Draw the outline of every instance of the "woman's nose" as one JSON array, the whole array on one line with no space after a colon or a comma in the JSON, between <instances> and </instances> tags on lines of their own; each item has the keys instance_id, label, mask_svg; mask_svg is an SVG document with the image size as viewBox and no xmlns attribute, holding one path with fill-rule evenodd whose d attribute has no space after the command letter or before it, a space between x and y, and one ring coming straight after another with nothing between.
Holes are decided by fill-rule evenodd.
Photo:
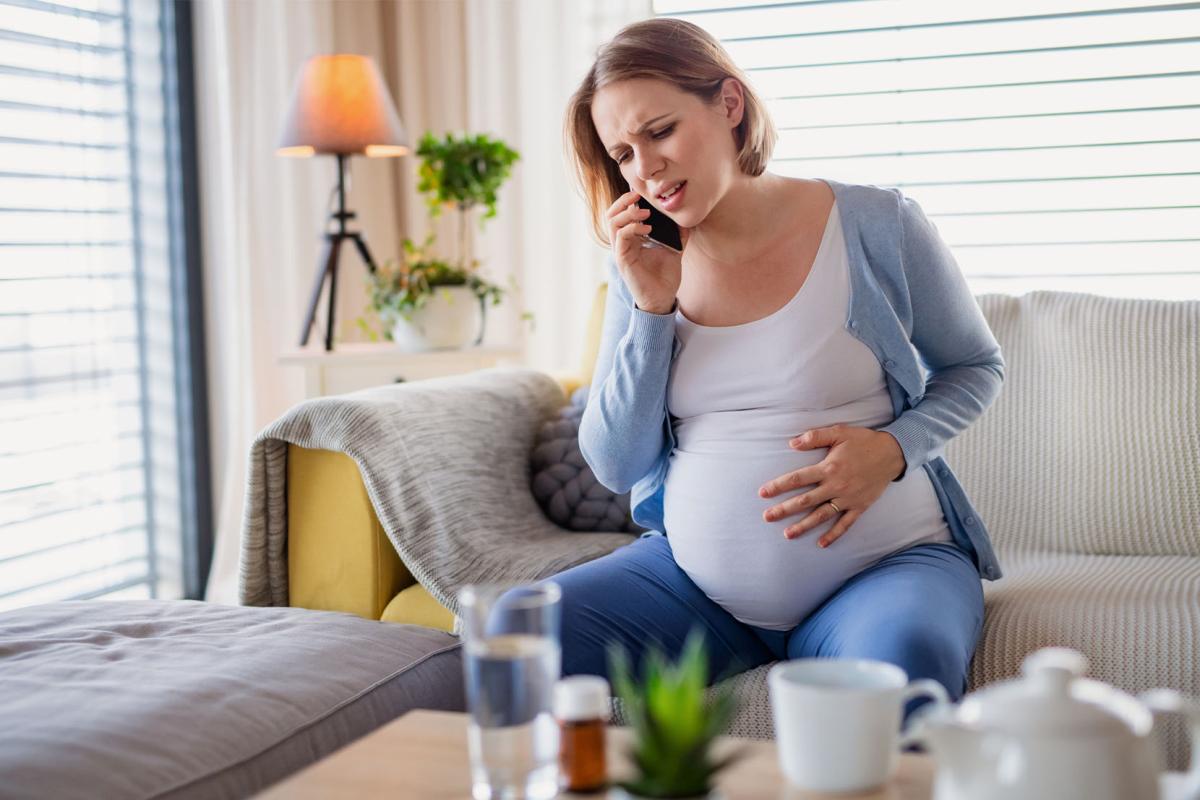
<instances>
[{"instance_id":1,"label":"woman's nose","mask_svg":"<svg viewBox=\"0 0 1200 800\"><path fill-rule=\"evenodd\" d=\"M644 183L650 181L652 177L661 171L661 167L656 165L657 159L650 158L639 156L636 162L636 176ZM651 163L656 166L652 170L650 167Z\"/></svg>"}]
</instances>

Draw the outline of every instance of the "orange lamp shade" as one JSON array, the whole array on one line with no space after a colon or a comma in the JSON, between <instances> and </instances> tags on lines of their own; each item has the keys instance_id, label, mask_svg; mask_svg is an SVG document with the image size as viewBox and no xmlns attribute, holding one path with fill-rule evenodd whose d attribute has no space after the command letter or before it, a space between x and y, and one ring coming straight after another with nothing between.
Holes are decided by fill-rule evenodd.
<instances>
[{"instance_id":1,"label":"orange lamp shade","mask_svg":"<svg viewBox=\"0 0 1200 800\"><path fill-rule=\"evenodd\" d=\"M320 153L337 154L362 154L371 157L401 156L410 152L408 137L376 63L366 56L348 54L315 55L305 62L295 83L277 155L303 157Z\"/></svg>"}]
</instances>

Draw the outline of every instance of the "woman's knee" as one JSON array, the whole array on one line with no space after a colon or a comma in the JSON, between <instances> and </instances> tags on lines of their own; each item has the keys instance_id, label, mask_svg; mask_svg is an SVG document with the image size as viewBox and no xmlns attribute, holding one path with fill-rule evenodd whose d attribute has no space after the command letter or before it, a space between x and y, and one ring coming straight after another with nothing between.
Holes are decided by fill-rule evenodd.
<instances>
[{"instance_id":1,"label":"woman's knee","mask_svg":"<svg viewBox=\"0 0 1200 800\"><path fill-rule=\"evenodd\" d=\"M912 679L931 678L939 681L956 700L965 691L967 671L983 624L983 599L979 577L969 559L956 549L943 546L922 546L898 553L848 583L804 628L804 635L794 647L810 650L815 644L822 652L816 654L872 658L902 666Z\"/></svg>"},{"instance_id":2,"label":"woman's knee","mask_svg":"<svg viewBox=\"0 0 1200 800\"><path fill-rule=\"evenodd\" d=\"M927 619L912 619L876 626L859 626L842 640L840 649L844 657L869 658L894 664L904 669L910 680L926 678L935 680L943 686L954 700L960 699L965 692L969 667L974 648L974 641L966 641L949 626L933 624Z\"/></svg>"},{"instance_id":3,"label":"woman's knee","mask_svg":"<svg viewBox=\"0 0 1200 800\"><path fill-rule=\"evenodd\" d=\"M496 595L488 608L484 629L486 637L510 633L535 633L559 630L561 622L561 589L558 602L548 609L542 602L530 603L529 598L544 596L545 580L514 586Z\"/></svg>"},{"instance_id":4,"label":"woman's knee","mask_svg":"<svg viewBox=\"0 0 1200 800\"><path fill-rule=\"evenodd\" d=\"M653 632L644 630L641 618L650 599L644 581L646 572L657 558L661 543L640 539L598 558L570 568L538 582L555 581L562 590L559 611L563 675L591 674L609 677L609 649L619 644L628 649L641 639L653 636Z\"/></svg>"},{"instance_id":5,"label":"woman's knee","mask_svg":"<svg viewBox=\"0 0 1200 800\"><path fill-rule=\"evenodd\" d=\"M647 653L654 646L671 660L678 657L689 633L698 629L705 638L710 683L725 675L763 663L769 656L760 641L708 599L675 564L665 537L646 537L601 557L546 579L559 582L562 592L560 612L563 675L592 674L608 677L613 647L623 650L635 675L641 675Z\"/></svg>"},{"instance_id":6,"label":"woman's knee","mask_svg":"<svg viewBox=\"0 0 1200 800\"><path fill-rule=\"evenodd\" d=\"M593 583L584 576L574 575L565 580L553 576L537 581L533 586L541 586L552 580L559 584L560 599L551 621L560 641L562 654L562 675L595 674L607 676L605 646L610 637L617 633L612 628L616 623L612 611L596 604L602 595L592 595ZM527 624L514 609L520 607L522 598L529 594L528 586L516 586L497 596L488 615L485 629L488 636L528 631Z\"/></svg>"}]
</instances>

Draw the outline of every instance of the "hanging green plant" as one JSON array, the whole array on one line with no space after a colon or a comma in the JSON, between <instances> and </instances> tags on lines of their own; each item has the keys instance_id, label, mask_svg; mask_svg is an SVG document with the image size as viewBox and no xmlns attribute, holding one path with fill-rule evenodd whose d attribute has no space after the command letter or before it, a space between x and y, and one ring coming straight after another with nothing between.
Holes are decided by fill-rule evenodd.
<instances>
[{"instance_id":1,"label":"hanging green plant","mask_svg":"<svg viewBox=\"0 0 1200 800\"><path fill-rule=\"evenodd\" d=\"M426 194L431 217L438 218L445 206L452 205L465 212L477 205L487 206L480 220L481 229L485 220L496 216L497 191L510 174L512 164L521 157L501 140L494 140L483 134L459 137L447 132L440 141L429 132L425 133L416 152L423 159L419 169L418 191Z\"/></svg>"}]
</instances>

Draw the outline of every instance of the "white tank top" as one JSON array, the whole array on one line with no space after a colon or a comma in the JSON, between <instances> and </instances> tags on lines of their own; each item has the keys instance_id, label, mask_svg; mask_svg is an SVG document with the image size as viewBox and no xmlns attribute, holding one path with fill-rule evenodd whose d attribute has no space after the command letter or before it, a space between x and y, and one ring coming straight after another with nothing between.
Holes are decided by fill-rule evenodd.
<instances>
[{"instance_id":1,"label":"white tank top","mask_svg":"<svg viewBox=\"0 0 1200 800\"><path fill-rule=\"evenodd\" d=\"M761 499L757 490L766 482L825 458L828 448L800 451L788 447L788 440L808 429L841 423L873 428L894 420L883 369L871 350L844 329L849 307L848 259L838 209L834 202L811 271L798 292L779 311L745 324L713 327L693 323L677 309L674 322L681 346L670 368L667 405L676 440L664 485L664 525L677 563L708 596L742 622L771 630L790 630L812 612L847 579L891 553L919 543L953 541L926 470L909 469L901 481L889 483L882 496L835 542L823 550L815 543L835 522L822 522L797 539L785 539L782 532L812 510L771 522L762 520L764 510L814 487L810 486Z\"/></svg>"}]
</instances>

